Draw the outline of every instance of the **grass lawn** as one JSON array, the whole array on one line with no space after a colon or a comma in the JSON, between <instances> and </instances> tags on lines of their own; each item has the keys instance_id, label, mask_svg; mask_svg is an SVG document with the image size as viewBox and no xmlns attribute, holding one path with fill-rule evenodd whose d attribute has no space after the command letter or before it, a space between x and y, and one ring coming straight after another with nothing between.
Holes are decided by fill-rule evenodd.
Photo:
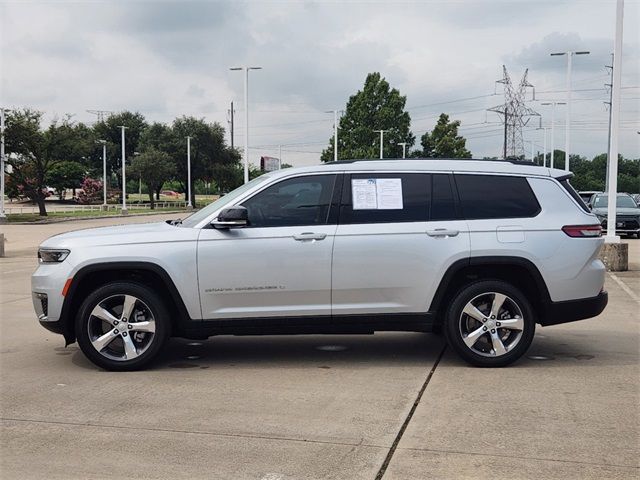
<instances>
[{"instance_id":1,"label":"grass lawn","mask_svg":"<svg viewBox=\"0 0 640 480\"><path fill-rule=\"evenodd\" d=\"M120 210L99 211L97 210L91 211L87 210L83 211L79 210L77 211L55 212L48 213L48 216L44 217L40 216L36 213L10 214L7 215L9 223L18 222L45 222L49 220L54 220L81 218L100 218L110 216L122 215ZM160 213L185 212L185 217L191 212L187 212L182 208L158 208L153 210L147 209L137 209L134 207L128 209L129 214Z\"/></svg>"}]
</instances>

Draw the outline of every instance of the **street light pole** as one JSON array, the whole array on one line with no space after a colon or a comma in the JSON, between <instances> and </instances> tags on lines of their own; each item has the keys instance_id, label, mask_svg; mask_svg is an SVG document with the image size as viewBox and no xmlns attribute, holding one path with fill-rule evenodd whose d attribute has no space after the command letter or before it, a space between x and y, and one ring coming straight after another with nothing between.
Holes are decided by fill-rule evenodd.
<instances>
[{"instance_id":1,"label":"street light pole","mask_svg":"<svg viewBox=\"0 0 640 480\"><path fill-rule=\"evenodd\" d=\"M407 143L405 142L400 142L397 144L401 145L403 150L402 157L404 160L406 157L406 147Z\"/></svg>"},{"instance_id":2,"label":"street light pole","mask_svg":"<svg viewBox=\"0 0 640 480\"><path fill-rule=\"evenodd\" d=\"M379 132L380 134L380 154L379 158L382 159L383 159L383 145L384 133L390 130L374 130L374 132Z\"/></svg>"},{"instance_id":3,"label":"street light pole","mask_svg":"<svg viewBox=\"0 0 640 480\"><path fill-rule=\"evenodd\" d=\"M559 102L554 101L550 102L545 102L540 105L552 105L551 126L551 151L550 168L554 168L555 142L554 132L555 120L555 109L556 105L565 105L565 102Z\"/></svg>"},{"instance_id":4,"label":"street light pole","mask_svg":"<svg viewBox=\"0 0 640 480\"><path fill-rule=\"evenodd\" d=\"M338 131L337 114L337 110L334 110L334 158L334 162L338 162Z\"/></svg>"},{"instance_id":5,"label":"street light pole","mask_svg":"<svg viewBox=\"0 0 640 480\"><path fill-rule=\"evenodd\" d=\"M125 162L126 158L125 147L125 130L129 127L123 126L119 126L121 129L121 147L122 169L122 214L124 215L128 214L126 202L126 183Z\"/></svg>"},{"instance_id":6,"label":"street light pole","mask_svg":"<svg viewBox=\"0 0 640 480\"><path fill-rule=\"evenodd\" d=\"M618 142L621 96L621 74L623 39L623 24L624 0L617 0L616 9L616 22L612 80L611 117L611 133L609 149L609 175L607 192L608 196L607 229L607 233L605 239L605 243L620 243L620 237L616 235L616 229L617 221L616 217L617 197L618 157Z\"/></svg>"},{"instance_id":7,"label":"street light pole","mask_svg":"<svg viewBox=\"0 0 640 480\"><path fill-rule=\"evenodd\" d=\"M95 142L102 145L103 167L103 175L102 179L103 183L103 207L107 207L107 194L106 163L106 140L98 140Z\"/></svg>"},{"instance_id":8,"label":"street light pole","mask_svg":"<svg viewBox=\"0 0 640 480\"><path fill-rule=\"evenodd\" d=\"M5 113L6 109L2 108L0 110L0 223L6 223L7 219L5 211L5 140L4 136L5 132ZM1 245L0 250L2 250Z\"/></svg>"},{"instance_id":9,"label":"street light pole","mask_svg":"<svg viewBox=\"0 0 640 480\"><path fill-rule=\"evenodd\" d=\"M547 127L543 127L541 126L536 130L543 130L543 167L547 167L546 166L547 142Z\"/></svg>"},{"instance_id":10,"label":"street light pole","mask_svg":"<svg viewBox=\"0 0 640 480\"><path fill-rule=\"evenodd\" d=\"M244 96L245 118L245 130L244 134L245 140L244 157L244 183L248 183L249 179L249 166L248 162L249 156L249 106L248 108L249 98L248 86L249 78L249 70L259 70L263 67L253 67L246 66L242 67L234 67L229 69L233 71L245 71L244 86Z\"/></svg>"},{"instance_id":11,"label":"street light pole","mask_svg":"<svg viewBox=\"0 0 640 480\"><path fill-rule=\"evenodd\" d=\"M565 129L565 170L569 172L570 146L571 113L571 93L572 59L573 55L586 55L590 53L589 51L569 51L565 52L561 52L551 53L551 56L560 56L567 55L567 75L566 77L567 103Z\"/></svg>"},{"instance_id":12,"label":"street light pole","mask_svg":"<svg viewBox=\"0 0 640 480\"><path fill-rule=\"evenodd\" d=\"M189 209L193 208L192 204L191 187L191 165L190 144L191 136L187 136L187 169L188 177L187 181L188 185L187 187L188 193L188 199L187 208Z\"/></svg>"}]
</instances>

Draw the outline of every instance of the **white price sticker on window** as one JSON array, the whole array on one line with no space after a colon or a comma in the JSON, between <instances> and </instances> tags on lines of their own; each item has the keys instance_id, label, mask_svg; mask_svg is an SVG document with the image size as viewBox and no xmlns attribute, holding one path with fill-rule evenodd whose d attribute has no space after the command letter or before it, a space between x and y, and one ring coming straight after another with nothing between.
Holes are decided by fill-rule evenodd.
<instances>
[{"instance_id":1,"label":"white price sticker on window","mask_svg":"<svg viewBox=\"0 0 640 480\"><path fill-rule=\"evenodd\" d=\"M402 186L401 178L371 178L369 179L352 179L352 196L353 210L388 210L403 209Z\"/></svg>"}]
</instances>

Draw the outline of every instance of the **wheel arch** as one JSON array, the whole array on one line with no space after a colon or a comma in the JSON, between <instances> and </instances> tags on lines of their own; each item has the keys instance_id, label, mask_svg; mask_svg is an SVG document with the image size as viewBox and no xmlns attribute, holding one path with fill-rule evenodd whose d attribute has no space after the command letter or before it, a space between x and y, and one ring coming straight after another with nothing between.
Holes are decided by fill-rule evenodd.
<instances>
[{"instance_id":1,"label":"wheel arch","mask_svg":"<svg viewBox=\"0 0 640 480\"><path fill-rule=\"evenodd\" d=\"M120 280L134 281L152 288L160 293L161 297L167 299L166 306L170 312L173 332L180 329L181 324L190 318L184 302L171 278L164 268L151 262L104 262L85 266L75 273L64 300L61 312L60 319L63 334L67 345L76 342L75 327L75 316L82 302L90 292L103 285Z\"/></svg>"},{"instance_id":2,"label":"wheel arch","mask_svg":"<svg viewBox=\"0 0 640 480\"><path fill-rule=\"evenodd\" d=\"M442 322L444 310L456 293L467 284L483 279L501 280L510 283L523 292L528 298L538 318L538 322L547 315L551 299L545 282L539 270L530 260L521 257L507 256L483 256L462 259L455 262L449 267L443 276L432 300L429 311L434 313L438 323Z\"/></svg>"}]
</instances>

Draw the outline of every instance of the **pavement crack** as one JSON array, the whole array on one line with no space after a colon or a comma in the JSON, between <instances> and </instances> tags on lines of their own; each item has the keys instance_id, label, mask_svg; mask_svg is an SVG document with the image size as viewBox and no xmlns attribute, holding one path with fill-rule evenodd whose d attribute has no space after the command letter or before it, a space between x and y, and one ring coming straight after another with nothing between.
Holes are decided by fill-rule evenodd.
<instances>
[{"instance_id":1,"label":"pavement crack","mask_svg":"<svg viewBox=\"0 0 640 480\"><path fill-rule=\"evenodd\" d=\"M402 437L415 412L428 385L446 350L446 344L442 349L429 373L426 378L409 412L396 436L392 445L389 450L386 457L375 478L375 480L381 480L386 472L387 468L390 463Z\"/></svg>"},{"instance_id":2,"label":"pavement crack","mask_svg":"<svg viewBox=\"0 0 640 480\"><path fill-rule=\"evenodd\" d=\"M416 447L411 447L409 448L402 448L403 451L416 451L434 453L481 456L486 457L506 458L517 459L542 461L555 462L574 464L621 468L639 469L640 467L632 465L626 465L598 462L594 462L575 460L558 459L545 457L540 457L524 455L512 455L496 453L491 453L469 452L445 449L435 449Z\"/></svg>"},{"instance_id":3,"label":"pavement crack","mask_svg":"<svg viewBox=\"0 0 640 480\"><path fill-rule=\"evenodd\" d=\"M0 421L24 423L31 423L49 425L74 426L79 427L105 428L125 430L165 433L178 433L196 435L216 436L220 437L235 438L257 439L304 443L323 444L340 446L384 448L378 445L364 443L362 438L357 442L346 442L319 440L310 439L250 434L211 432L195 430L173 429L169 428L135 427L87 422L75 422L27 419L1 417Z\"/></svg>"}]
</instances>

